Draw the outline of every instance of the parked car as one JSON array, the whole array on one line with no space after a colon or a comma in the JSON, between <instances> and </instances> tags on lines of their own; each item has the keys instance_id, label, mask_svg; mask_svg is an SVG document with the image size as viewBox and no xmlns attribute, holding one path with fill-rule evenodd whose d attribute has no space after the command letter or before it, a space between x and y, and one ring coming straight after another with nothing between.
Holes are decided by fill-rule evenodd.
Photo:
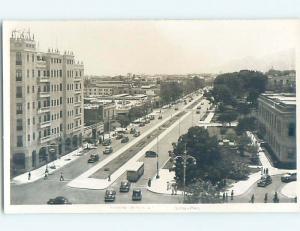
<instances>
[{"instance_id":1,"label":"parked car","mask_svg":"<svg viewBox=\"0 0 300 231\"><path fill-rule=\"evenodd\" d=\"M290 183L288 182L296 181L297 179L297 173L286 173L288 174L284 174L281 178L281 181L285 183Z\"/></svg>"},{"instance_id":2,"label":"parked car","mask_svg":"<svg viewBox=\"0 0 300 231\"><path fill-rule=\"evenodd\" d=\"M149 118L150 120L154 120L155 118L155 116L154 115L150 115Z\"/></svg>"},{"instance_id":3,"label":"parked car","mask_svg":"<svg viewBox=\"0 0 300 231\"><path fill-rule=\"evenodd\" d=\"M141 136L140 135L140 131L136 131L133 135L135 137Z\"/></svg>"},{"instance_id":4,"label":"parked car","mask_svg":"<svg viewBox=\"0 0 300 231\"><path fill-rule=\"evenodd\" d=\"M116 137L116 140L119 140L123 138L123 134L119 133L118 133Z\"/></svg>"},{"instance_id":5,"label":"parked car","mask_svg":"<svg viewBox=\"0 0 300 231\"><path fill-rule=\"evenodd\" d=\"M265 187L270 184L272 183L272 179L270 175L265 175L267 174L263 175L259 181L257 182L257 186L260 187Z\"/></svg>"},{"instance_id":6,"label":"parked car","mask_svg":"<svg viewBox=\"0 0 300 231\"><path fill-rule=\"evenodd\" d=\"M68 199L62 196L58 196L58 197L51 199L50 198L48 202L47 203L47 204L52 205L59 205L70 204L72 203L68 201Z\"/></svg>"},{"instance_id":7,"label":"parked car","mask_svg":"<svg viewBox=\"0 0 300 231\"><path fill-rule=\"evenodd\" d=\"M175 107L176 112L178 109L178 107Z\"/></svg>"},{"instance_id":8,"label":"parked car","mask_svg":"<svg viewBox=\"0 0 300 231\"><path fill-rule=\"evenodd\" d=\"M146 119L145 122L146 124L150 123L150 119Z\"/></svg>"},{"instance_id":9,"label":"parked car","mask_svg":"<svg viewBox=\"0 0 300 231\"><path fill-rule=\"evenodd\" d=\"M129 192L130 188L130 184L131 185L129 181L122 181L120 187L120 192Z\"/></svg>"},{"instance_id":10,"label":"parked car","mask_svg":"<svg viewBox=\"0 0 300 231\"><path fill-rule=\"evenodd\" d=\"M146 157L157 157L158 156L156 152L152 151L146 151L145 156Z\"/></svg>"},{"instance_id":11,"label":"parked car","mask_svg":"<svg viewBox=\"0 0 300 231\"><path fill-rule=\"evenodd\" d=\"M126 136L122 138L121 143L127 143L129 140L130 139Z\"/></svg>"},{"instance_id":12,"label":"parked car","mask_svg":"<svg viewBox=\"0 0 300 231\"><path fill-rule=\"evenodd\" d=\"M202 106L197 106L196 110L197 109L199 109L200 111L201 107Z\"/></svg>"},{"instance_id":13,"label":"parked car","mask_svg":"<svg viewBox=\"0 0 300 231\"><path fill-rule=\"evenodd\" d=\"M106 189L105 195L105 199L104 197L105 202L111 202L115 201L116 193L116 191L111 189L107 190Z\"/></svg>"},{"instance_id":14,"label":"parked car","mask_svg":"<svg viewBox=\"0 0 300 231\"><path fill-rule=\"evenodd\" d=\"M103 154L109 154L113 152L113 148L111 146L107 146L103 152Z\"/></svg>"},{"instance_id":15,"label":"parked car","mask_svg":"<svg viewBox=\"0 0 300 231\"><path fill-rule=\"evenodd\" d=\"M140 189L133 189L132 196L132 200L134 201L138 201L142 200L142 193Z\"/></svg>"},{"instance_id":16,"label":"parked car","mask_svg":"<svg viewBox=\"0 0 300 231\"><path fill-rule=\"evenodd\" d=\"M105 139L102 144L104 146L109 146L111 143L111 139Z\"/></svg>"},{"instance_id":17,"label":"parked car","mask_svg":"<svg viewBox=\"0 0 300 231\"><path fill-rule=\"evenodd\" d=\"M162 119L162 115L159 115L158 119Z\"/></svg>"},{"instance_id":18,"label":"parked car","mask_svg":"<svg viewBox=\"0 0 300 231\"><path fill-rule=\"evenodd\" d=\"M88 159L88 163L94 163L98 161L99 161L99 155L97 154L91 154L90 158Z\"/></svg>"},{"instance_id":19,"label":"parked car","mask_svg":"<svg viewBox=\"0 0 300 231\"><path fill-rule=\"evenodd\" d=\"M197 109L196 114L200 114L200 110L198 110Z\"/></svg>"},{"instance_id":20,"label":"parked car","mask_svg":"<svg viewBox=\"0 0 300 231\"><path fill-rule=\"evenodd\" d=\"M145 124L146 123L142 122L138 125L141 127L145 126Z\"/></svg>"}]
</instances>

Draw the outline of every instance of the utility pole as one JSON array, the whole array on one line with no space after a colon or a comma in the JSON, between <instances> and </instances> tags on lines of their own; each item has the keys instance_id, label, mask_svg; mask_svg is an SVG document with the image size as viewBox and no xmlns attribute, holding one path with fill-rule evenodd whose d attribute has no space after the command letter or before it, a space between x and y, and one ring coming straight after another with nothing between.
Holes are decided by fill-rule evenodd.
<instances>
[{"instance_id":1,"label":"utility pole","mask_svg":"<svg viewBox=\"0 0 300 231\"><path fill-rule=\"evenodd\" d=\"M156 179L159 179L160 178L159 173L159 156L158 141L158 135L157 138L157 160L156 164L157 172Z\"/></svg>"}]
</instances>

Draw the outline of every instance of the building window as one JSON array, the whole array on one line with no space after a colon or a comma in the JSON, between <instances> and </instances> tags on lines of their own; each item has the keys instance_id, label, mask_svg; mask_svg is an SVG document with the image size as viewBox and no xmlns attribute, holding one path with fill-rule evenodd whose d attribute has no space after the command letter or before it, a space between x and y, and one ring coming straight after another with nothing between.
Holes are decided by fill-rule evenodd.
<instances>
[{"instance_id":1,"label":"building window","mask_svg":"<svg viewBox=\"0 0 300 231\"><path fill-rule=\"evenodd\" d=\"M28 123L26 124L30 125L30 119L27 119L27 120Z\"/></svg>"},{"instance_id":2,"label":"building window","mask_svg":"<svg viewBox=\"0 0 300 231\"><path fill-rule=\"evenodd\" d=\"M32 70L32 77L36 77L33 75L35 74L34 70Z\"/></svg>"},{"instance_id":3,"label":"building window","mask_svg":"<svg viewBox=\"0 0 300 231\"><path fill-rule=\"evenodd\" d=\"M28 84L27 89L27 94L31 93L30 92L30 86Z\"/></svg>"},{"instance_id":4,"label":"building window","mask_svg":"<svg viewBox=\"0 0 300 231\"><path fill-rule=\"evenodd\" d=\"M16 88L16 97L18 98L22 98L22 88L23 87L19 86L17 87Z\"/></svg>"},{"instance_id":5,"label":"building window","mask_svg":"<svg viewBox=\"0 0 300 231\"><path fill-rule=\"evenodd\" d=\"M33 117L32 121L33 119L33 125L35 125L35 117Z\"/></svg>"},{"instance_id":6,"label":"building window","mask_svg":"<svg viewBox=\"0 0 300 231\"><path fill-rule=\"evenodd\" d=\"M22 147L23 145L23 137L21 136L17 136L17 147Z\"/></svg>"},{"instance_id":7,"label":"building window","mask_svg":"<svg viewBox=\"0 0 300 231\"><path fill-rule=\"evenodd\" d=\"M32 137L34 141L35 139L35 132L33 132L33 136Z\"/></svg>"},{"instance_id":8,"label":"building window","mask_svg":"<svg viewBox=\"0 0 300 231\"><path fill-rule=\"evenodd\" d=\"M35 109L35 102L32 102L32 108Z\"/></svg>"},{"instance_id":9,"label":"building window","mask_svg":"<svg viewBox=\"0 0 300 231\"><path fill-rule=\"evenodd\" d=\"M29 62L29 54L27 52L27 62Z\"/></svg>"},{"instance_id":10,"label":"building window","mask_svg":"<svg viewBox=\"0 0 300 231\"><path fill-rule=\"evenodd\" d=\"M28 111L30 108L30 103L28 101L27 106Z\"/></svg>"},{"instance_id":11,"label":"building window","mask_svg":"<svg viewBox=\"0 0 300 231\"><path fill-rule=\"evenodd\" d=\"M20 70L16 70L16 81L22 81L22 71Z\"/></svg>"},{"instance_id":12,"label":"building window","mask_svg":"<svg viewBox=\"0 0 300 231\"><path fill-rule=\"evenodd\" d=\"M294 123L290 123L288 129L288 136L295 136L295 124Z\"/></svg>"},{"instance_id":13,"label":"building window","mask_svg":"<svg viewBox=\"0 0 300 231\"><path fill-rule=\"evenodd\" d=\"M27 70L27 78L29 78L30 77L29 70Z\"/></svg>"},{"instance_id":14,"label":"building window","mask_svg":"<svg viewBox=\"0 0 300 231\"><path fill-rule=\"evenodd\" d=\"M22 57L21 52L16 52L16 65L22 65Z\"/></svg>"},{"instance_id":15,"label":"building window","mask_svg":"<svg viewBox=\"0 0 300 231\"><path fill-rule=\"evenodd\" d=\"M28 142L30 142L30 134L28 134Z\"/></svg>"},{"instance_id":16,"label":"building window","mask_svg":"<svg viewBox=\"0 0 300 231\"><path fill-rule=\"evenodd\" d=\"M35 89L33 85L32 87L32 93L36 92L35 91Z\"/></svg>"},{"instance_id":17,"label":"building window","mask_svg":"<svg viewBox=\"0 0 300 231\"><path fill-rule=\"evenodd\" d=\"M16 124L17 126L16 127L17 131L22 131L23 129L22 123L22 119L17 119Z\"/></svg>"},{"instance_id":18,"label":"building window","mask_svg":"<svg viewBox=\"0 0 300 231\"><path fill-rule=\"evenodd\" d=\"M32 62L34 62L34 54L32 54Z\"/></svg>"},{"instance_id":19,"label":"building window","mask_svg":"<svg viewBox=\"0 0 300 231\"><path fill-rule=\"evenodd\" d=\"M17 103L16 106L16 114L22 114L22 103Z\"/></svg>"},{"instance_id":20,"label":"building window","mask_svg":"<svg viewBox=\"0 0 300 231\"><path fill-rule=\"evenodd\" d=\"M38 71L38 77L42 76L41 75L41 71L39 69Z\"/></svg>"}]
</instances>

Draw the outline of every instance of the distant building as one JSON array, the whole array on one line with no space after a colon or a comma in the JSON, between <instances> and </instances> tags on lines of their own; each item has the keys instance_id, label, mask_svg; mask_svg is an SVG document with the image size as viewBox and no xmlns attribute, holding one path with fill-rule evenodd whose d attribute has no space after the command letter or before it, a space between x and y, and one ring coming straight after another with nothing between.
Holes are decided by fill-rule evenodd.
<instances>
[{"instance_id":1,"label":"distant building","mask_svg":"<svg viewBox=\"0 0 300 231\"><path fill-rule=\"evenodd\" d=\"M11 118L11 158L12 174L16 175L20 173L34 169L67 153L75 149L81 144L83 129L83 76L84 68L83 64L75 61L73 53L68 51L62 54L57 50L49 49L48 52L40 52L37 50L36 43L33 36L29 33L13 31L10 41L10 88L11 96L10 100Z\"/></svg>"},{"instance_id":2,"label":"distant building","mask_svg":"<svg viewBox=\"0 0 300 231\"><path fill-rule=\"evenodd\" d=\"M274 75L276 74L270 74L266 77L268 77L267 83L267 87L266 87L268 91L281 92L288 92L295 93L296 91L296 74L294 71L290 71L289 73L284 74L280 74Z\"/></svg>"},{"instance_id":3,"label":"distant building","mask_svg":"<svg viewBox=\"0 0 300 231\"><path fill-rule=\"evenodd\" d=\"M259 129L260 133L264 138L271 150L269 150L273 153L279 164L285 165L287 164L292 166L296 166L296 94L286 94L280 93L282 94L262 94L258 99L258 112L257 116Z\"/></svg>"}]
</instances>

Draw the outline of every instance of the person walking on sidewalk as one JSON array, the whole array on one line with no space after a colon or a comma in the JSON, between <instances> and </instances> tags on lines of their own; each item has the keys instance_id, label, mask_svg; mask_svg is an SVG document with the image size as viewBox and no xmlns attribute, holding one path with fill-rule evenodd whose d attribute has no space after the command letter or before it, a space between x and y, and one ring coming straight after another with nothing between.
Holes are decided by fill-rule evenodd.
<instances>
[{"instance_id":1,"label":"person walking on sidewalk","mask_svg":"<svg viewBox=\"0 0 300 231\"><path fill-rule=\"evenodd\" d=\"M28 175L28 181L30 181L31 177L31 172L29 170Z\"/></svg>"},{"instance_id":2,"label":"person walking on sidewalk","mask_svg":"<svg viewBox=\"0 0 300 231\"><path fill-rule=\"evenodd\" d=\"M253 203L254 203L255 199L254 194L252 194L250 202Z\"/></svg>"},{"instance_id":3,"label":"person walking on sidewalk","mask_svg":"<svg viewBox=\"0 0 300 231\"><path fill-rule=\"evenodd\" d=\"M267 169L266 167L266 175L268 175L269 171L268 167Z\"/></svg>"},{"instance_id":4,"label":"person walking on sidewalk","mask_svg":"<svg viewBox=\"0 0 300 231\"><path fill-rule=\"evenodd\" d=\"M47 171L46 173L45 171L44 180L46 180L48 176L48 175Z\"/></svg>"},{"instance_id":5,"label":"person walking on sidewalk","mask_svg":"<svg viewBox=\"0 0 300 231\"><path fill-rule=\"evenodd\" d=\"M109 173L108 177L108 181L111 181L111 175Z\"/></svg>"},{"instance_id":6,"label":"person walking on sidewalk","mask_svg":"<svg viewBox=\"0 0 300 231\"><path fill-rule=\"evenodd\" d=\"M60 176L60 181L64 181L63 173L61 171Z\"/></svg>"},{"instance_id":7,"label":"person walking on sidewalk","mask_svg":"<svg viewBox=\"0 0 300 231\"><path fill-rule=\"evenodd\" d=\"M148 187L151 187L151 178L149 178L148 181Z\"/></svg>"},{"instance_id":8,"label":"person walking on sidewalk","mask_svg":"<svg viewBox=\"0 0 300 231\"><path fill-rule=\"evenodd\" d=\"M267 203L268 199L268 193L265 193L264 199L264 203Z\"/></svg>"},{"instance_id":9,"label":"person walking on sidewalk","mask_svg":"<svg viewBox=\"0 0 300 231\"><path fill-rule=\"evenodd\" d=\"M232 189L231 194L231 200L233 200L234 192Z\"/></svg>"},{"instance_id":10,"label":"person walking on sidewalk","mask_svg":"<svg viewBox=\"0 0 300 231\"><path fill-rule=\"evenodd\" d=\"M170 182L168 180L167 185L167 192L170 188Z\"/></svg>"}]
</instances>

